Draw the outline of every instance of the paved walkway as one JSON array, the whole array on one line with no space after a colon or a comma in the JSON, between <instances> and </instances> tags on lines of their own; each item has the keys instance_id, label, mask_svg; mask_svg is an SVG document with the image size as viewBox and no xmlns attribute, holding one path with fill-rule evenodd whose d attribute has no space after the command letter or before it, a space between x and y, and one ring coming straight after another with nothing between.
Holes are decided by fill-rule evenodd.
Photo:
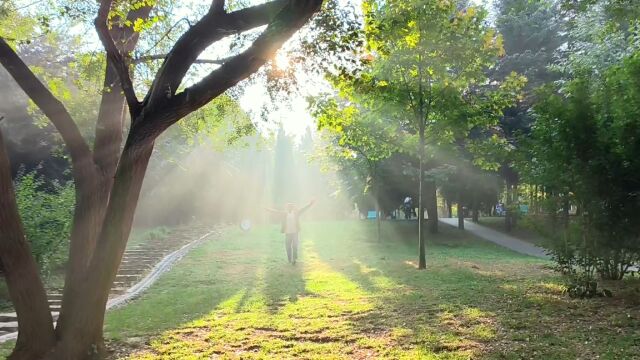
<instances>
[{"instance_id":1,"label":"paved walkway","mask_svg":"<svg viewBox=\"0 0 640 360\"><path fill-rule=\"evenodd\" d=\"M469 221L465 221L465 230L481 238L523 254L545 259L550 259L543 248L534 245L514 237L475 223ZM457 227L458 225L458 218L440 218L439 220L443 223Z\"/></svg>"}]
</instances>

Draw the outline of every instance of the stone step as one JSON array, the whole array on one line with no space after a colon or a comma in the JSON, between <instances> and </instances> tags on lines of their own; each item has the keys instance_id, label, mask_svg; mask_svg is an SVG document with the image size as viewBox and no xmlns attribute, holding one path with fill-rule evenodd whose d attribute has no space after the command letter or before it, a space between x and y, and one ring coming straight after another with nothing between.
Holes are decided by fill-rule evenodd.
<instances>
[{"instance_id":1,"label":"stone step","mask_svg":"<svg viewBox=\"0 0 640 360\"><path fill-rule=\"evenodd\" d=\"M164 253L167 249L155 248L153 249L129 249L125 250L125 255L130 254L160 254Z\"/></svg>"},{"instance_id":2,"label":"stone step","mask_svg":"<svg viewBox=\"0 0 640 360\"><path fill-rule=\"evenodd\" d=\"M145 273L148 269L149 268L136 267L138 268L130 268L122 269L122 268L118 271L117 276L127 276L134 275L139 276Z\"/></svg>"},{"instance_id":3,"label":"stone step","mask_svg":"<svg viewBox=\"0 0 640 360\"><path fill-rule=\"evenodd\" d=\"M61 293L48 293L47 296L48 299L59 299L61 300L63 296Z\"/></svg>"},{"instance_id":4,"label":"stone step","mask_svg":"<svg viewBox=\"0 0 640 360\"><path fill-rule=\"evenodd\" d=\"M122 259L124 260L129 259L150 258L157 259L155 258L160 258L164 257L167 252L151 253L153 252L146 252L142 253L126 253L124 254Z\"/></svg>"},{"instance_id":5,"label":"stone step","mask_svg":"<svg viewBox=\"0 0 640 360\"><path fill-rule=\"evenodd\" d=\"M112 288L110 291L111 294L119 295L125 293L128 289L128 287L112 287Z\"/></svg>"},{"instance_id":6,"label":"stone step","mask_svg":"<svg viewBox=\"0 0 640 360\"><path fill-rule=\"evenodd\" d=\"M127 257L129 258L125 258L122 260L122 264L128 264L147 263L151 263L155 262L159 260L159 258L155 258L147 257L143 258L135 257Z\"/></svg>"},{"instance_id":7,"label":"stone step","mask_svg":"<svg viewBox=\"0 0 640 360\"><path fill-rule=\"evenodd\" d=\"M0 323L0 329L7 332L14 332L18 330L18 322L16 321L12 322L4 322Z\"/></svg>"},{"instance_id":8,"label":"stone step","mask_svg":"<svg viewBox=\"0 0 640 360\"><path fill-rule=\"evenodd\" d=\"M0 322L6 322L17 321L17 315L14 311L13 313L4 313L0 314Z\"/></svg>"},{"instance_id":9,"label":"stone step","mask_svg":"<svg viewBox=\"0 0 640 360\"><path fill-rule=\"evenodd\" d=\"M58 311L61 309L61 305L59 304L50 304L49 307L50 310L53 311L55 310Z\"/></svg>"},{"instance_id":10,"label":"stone step","mask_svg":"<svg viewBox=\"0 0 640 360\"><path fill-rule=\"evenodd\" d=\"M120 274L120 273L116 275L115 283L116 282L130 282L138 280L142 275L143 274Z\"/></svg>"},{"instance_id":11,"label":"stone step","mask_svg":"<svg viewBox=\"0 0 640 360\"><path fill-rule=\"evenodd\" d=\"M60 299L48 299L48 303L51 305L60 305L62 302L62 300Z\"/></svg>"}]
</instances>

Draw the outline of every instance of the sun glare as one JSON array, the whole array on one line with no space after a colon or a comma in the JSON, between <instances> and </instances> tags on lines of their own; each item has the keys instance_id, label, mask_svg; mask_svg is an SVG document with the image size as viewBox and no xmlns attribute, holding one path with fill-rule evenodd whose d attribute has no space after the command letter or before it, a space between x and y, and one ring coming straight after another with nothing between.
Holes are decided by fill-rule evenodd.
<instances>
[{"instance_id":1,"label":"sun glare","mask_svg":"<svg viewBox=\"0 0 640 360\"><path fill-rule=\"evenodd\" d=\"M289 59L286 53L285 53L281 51L276 54L274 61L276 67L281 70L284 70L288 68L290 64Z\"/></svg>"}]
</instances>

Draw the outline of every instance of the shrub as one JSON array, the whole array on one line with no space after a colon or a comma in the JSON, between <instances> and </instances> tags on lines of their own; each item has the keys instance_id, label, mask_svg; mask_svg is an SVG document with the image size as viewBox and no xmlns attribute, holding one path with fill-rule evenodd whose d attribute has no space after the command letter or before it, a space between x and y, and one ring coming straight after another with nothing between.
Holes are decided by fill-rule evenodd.
<instances>
[{"instance_id":1,"label":"shrub","mask_svg":"<svg viewBox=\"0 0 640 360\"><path fill-rule=\"evenodd\" d=\"M30 242L33 254L41 270L46 273L59 267L66 262L68 255L69 238L72 222L75 200L74 185L70 182L63 185L56 182L46 183L33 172L19 174L16 180L16 199L27 237Z\"/></svg>"}]
</instances>

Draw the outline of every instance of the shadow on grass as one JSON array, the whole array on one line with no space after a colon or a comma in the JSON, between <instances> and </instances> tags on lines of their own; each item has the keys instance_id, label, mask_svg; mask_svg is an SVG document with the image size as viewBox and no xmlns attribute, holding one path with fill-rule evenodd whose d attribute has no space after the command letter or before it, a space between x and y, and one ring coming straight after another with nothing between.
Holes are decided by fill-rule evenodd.
<instances>
[{"instance_id":1,"label":"shadow on grass","mask_svg":"<svg viewBox=\"0 0 640 360\"><path fill-rule=\"evenodd\" d=\"M131 338L143 337L178 327L207 315L230 299L234 298L236 310L240 311L250 297L259 280L259 272L263 265L276 255L268 246L273 240L266 231L257 234L234 231L222 238L209 241L194 250L186 257L170 272L162 276L157 283L138 299L122 308L109 312L106 319L105 333L108 338L121 341Z\"/></svg>"},{"instance_id":2,"label":"shadow on grass","mask_svg":"<svg viewBox=\"0 0 640 360\"><path fill-rule=\"evenodd\" d=\"M280 246L275 246L273 253L274 256L270 256L266 270L263 293L267 298L267 303L271 313L277 312L280 308L288 303L296 302L300 296L305 294L305 281L303 276L304 268L304 263L299 261L294 265L287 262L285 245L284 244L284 235L280 235L282 237ZM298 251L302 252L302 242ZM299 253L300 258L303 254Z\"/></svg>"}]
</instances>

